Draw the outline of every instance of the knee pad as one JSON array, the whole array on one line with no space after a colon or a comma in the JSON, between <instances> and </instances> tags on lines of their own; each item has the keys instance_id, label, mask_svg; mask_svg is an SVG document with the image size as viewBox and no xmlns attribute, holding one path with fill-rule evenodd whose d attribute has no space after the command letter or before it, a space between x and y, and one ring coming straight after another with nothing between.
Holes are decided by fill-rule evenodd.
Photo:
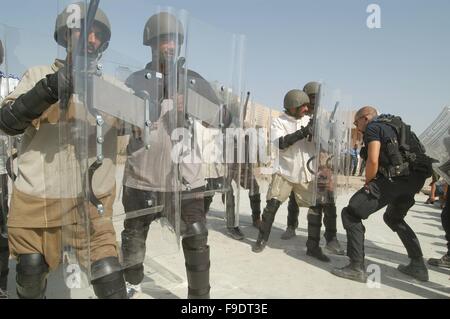
<instances>
[{"instance_id":1,"label":"knee pad","mask_svg":"<svg viewBox=\"0 0 450 319\"><path fill-rule=\"evenodd\" d=\"M281 202L275 199L271 199L267 201L267 205L263 212L262 217L262 223L260 227L260 231L265 234L266 238L269 235L271 228L275 218L276 213L281 204Z\"/></svg>"},{"instance_id":2,"label":"knee pad","mask_svg":"<svg viewBox=\"0 0 450 319\"><path fill-rule=\"evenodd\" d=\"M271 199L267 201L267 205L263 213L263 221L265 218L268 222L269 221L273 222L275 215L277 211L281 204L282 203L278 200L274 199Z\"/></svg>"},{"instance_id":3,"label":"knee pad","mask_svg":"<svg viewBox=\"0 0 450 319\"><path fill-rule=\"evenodd\" d=\"M348 206L342 209L341 215L343 226L346 230L352 227L354 225L353 224L361 222L361 218L356 215L352 207L350 206Z\"/></svg>"},{"instance_id":4,"label":"knee pad","mask_svg":"<svg viewBox=\"0 0 450 319\"><path fill-rule=\"evenodd\" d=\"M127 297L125 281L121 266L117 257L106 257L91 264L91 274L93 279L91 282L96 296L100 299L126 299Z\"/></svg>"},{"instance_id":5,"label":"knee pad","mask_svg":"<svg viewBox=\"0 0 450 319\"><path fill-rule=\"evenodd\" d=\"M324 205L323 208L323 212L325 217L330 218L337 218L337 210L335 205Z\"/></svg>"},{"instance_id":6,"label":"knee pad","mask_svg":"<svg viewBox=\"0 0 450 319\"><path fill-rule=\"evenodd\" d=\"M322 212L321 207L310 207L307 214L307 218L308 224L310 224L315 225L320 227L322 223L321 224L322 216Z\"/></svg>"},{"instance_id":7,"label":"knee pad","mask_svg":"<svg viewBox=\"0 0 450 319\"><path fill-rule=\"evenodd\" d=\"M17 293L20 299L41 299L45 297L46 286L47 282L47 275L49 271L49 268L44 258L41 254L25 254L17 256L16 275Z\"/></svg>"},{"instance_id":8,"label":"knee pad","mask_svg":"<svg viewBox=\"0 0 450 319\"><path fill-rule=\"evenodd\" d=\"M193 224L187 224L187 228L182 241L183 248L194 250L199 248L206 247L207 245L208 230L205 224L201 222L197 222Z\"/></svg>"},{"instance_id":9,"label":"knee pad","mask_svg":"<svg viewBox=\"0 0 450 319\"><path fill-rule=\"evenodd\" d=\"M121 234L122 242L122 248L125 254L124 259L131 258L137 261L141 261L143 262L145 254L145 244L151 222L155 216L143 216L139 217L125 220L124 225L124 229Z\"/></svg>"}]
</instances>

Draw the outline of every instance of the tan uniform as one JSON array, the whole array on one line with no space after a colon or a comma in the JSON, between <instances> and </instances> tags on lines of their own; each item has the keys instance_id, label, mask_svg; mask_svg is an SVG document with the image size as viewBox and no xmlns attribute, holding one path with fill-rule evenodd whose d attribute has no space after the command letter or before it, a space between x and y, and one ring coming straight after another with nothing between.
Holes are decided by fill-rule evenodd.
<instances>
[{"instance_id":1,"label":"tan uniform","mask_svg":"<svg viewBox=\"0 0 450 319\"><path fill-rule=\"evenodd\" d=\"M89 206L89 226L81 224L84 208L87 200L83 195L83 181L80 170L80 162L89 165L95 161L95 143L89 143L88 155L89 159L77 159L76 155L80 146L75 143L61 146L59 141L60 133L60 106L58 101L48 109L26 129L18 153L18 175L13 187L8 224L11 253L16 256L20 254L38 253L44 255L50 268L55 268L61 260L61 229L79 229L70 237L78 238L76 248L85 249L90 246L91 261L111 256L117 256L116 239L114 229L111 222L112 208L115 196L115 167L117 143L117 133L111 120L105 122L110 128L105 136L104 151L105 160L95 174L93 180L93 188L97 197L101 199L105 207L105 214L101 217L90 203ZM48 74L56 72L63 64L57 59L51 66L39 66L27 70L15 91L3 100L2 107L9 105L18 97L31 89ZM67 114L68 119L71 123L85 119L90 122L94 121L93 116L85 114L85 107L76 103L76 99L73 95L69 102ZM79 240L88 228L90 232L90 245L87 241L88 236ZM61 228L65 225L79 225Z\"/></svg>"},{"instance_id":2,"label":"tan uniform","mask_svg":"<svg viewBox=\"0 0 450 319\"><path fill-rule=\"evenodd\" d=\"M283 202L287 199L292 191L294 192L297 204L301 207L308 207L312 205L313 193L313 186L311 173L307 169L307 163L314 153L314 144L306 139L302 139L284 150L279 150L276 146L274 149L279 151L276 157L278 160L274 165L275 172L272 177L272 181L267 194L267 200L274 199ZM272 141L277 141L280 137L293 133L302 127L308 124L310 117L306 115L300 119L296 119L286 114L285 113L273 120L271 127L271 137Z\"/></svg>"}]
</instances>

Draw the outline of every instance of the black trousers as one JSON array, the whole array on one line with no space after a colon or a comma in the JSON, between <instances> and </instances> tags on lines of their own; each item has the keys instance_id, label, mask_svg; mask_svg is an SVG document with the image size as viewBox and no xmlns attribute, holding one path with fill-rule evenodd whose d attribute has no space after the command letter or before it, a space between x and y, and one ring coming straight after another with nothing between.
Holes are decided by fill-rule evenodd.
<instances>
[{"instance_id":1,"label":"black trousers","mask_svg":"<svg viewBox=\"0 0 450 319\"><path fill-rule=\"evenodd\" d=\"M442 209L441 219L442 225L445 232L445 237L447 241L447 246L448 252L447 250L447 255L450 256L450 197L448 193L447 192L447 197L445 206L443 210Z\"/></svg>"},{"instance_id":2,"label":"black trousers","mask_svg":"<svg viewBox=\"0 0 450 319\"><path fill-rule=\"evenodd\" d=\"M295 229L298 227L299 221L298 222L299 214L299 207L296 201L295 197L295 193L292 191L289 197L288 206L287 225Z\"/></svg>"},{"instance_id":3,"label":"black trousers","mask_svg":"<svg viewBox=\"0 0 450 319\"><path fill-rule=\"evenodd\" d=\"M121 234L122 240L122 245L123 261L125 269L125 277L127 281L133 284L138 284L143 280L144 274L144 270L143 263L145 259L146 246L146 242L150 226L153 221L161 217L161 213L154 215L145 215L124 220L124 229ZM140 190L124 186L122 201L125 212L129 213L149 207L148 202L150 199L153 203L164 204L165 207L163 214L171 221L171 216L173 207L173 194ZM186 199L181 201L181 219L186 224L192 224L199 223L206 224L206 217L204 207L204 198L193 198ZM192 190L193 193L199 190Z\"/></svg>"},{"instance_id":4,"label":"black trousers","mask_svg":"<svg viewBox=\"0 0 450 319\"><path fill-rule=\"evenodd\" d=\"M7 286L7 278L9 270L9 255L10 253L8 243L8 238L5 236L7 232L7 217L9 209L8 206L8 175L3 173L0 177L1 188L0 201L0 231L4 235L0 234L0 289L6 290Z\"/></svg>"},{"instance_id":5,"label":"black trousers","mask_svg":"<svg viewBox=\"0 0 450 319\"><path fill-rule=\"evenodd\" d=\"M370 183L367 191L364 187L354 194L350 200L348 206L343 209L341 215L344 227L347 233L347 254L353 262L363 262L365 257L364 250L364 242L365 228L361 220L367 219L370 215L387 206L386 210L383 216L385 222L393 231L397 233L407 251L409 258L423 257L419 242L414 232L405 221L404 219L409 209L415 204L414 197L417 192L423 187L426 177L419 173L414 172L406 177L400 177L390 180L384 177L379 176Z\"/></svg>"}]
</instances>

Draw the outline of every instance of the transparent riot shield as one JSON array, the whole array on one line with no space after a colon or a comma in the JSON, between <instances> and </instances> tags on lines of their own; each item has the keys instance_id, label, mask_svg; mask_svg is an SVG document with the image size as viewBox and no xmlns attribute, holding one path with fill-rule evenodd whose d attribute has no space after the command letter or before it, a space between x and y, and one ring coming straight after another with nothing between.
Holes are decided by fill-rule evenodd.
<instances>
[{"instance_id":1,"label":"transparent riot shield","mask_svg":"<svg viewBox=\"0 0 450 319\"><path fill-rule=\"evenodd\" d=\"M350 111L352 107L352 96L340 93L340 104L336 111L336 127L337 147L339 148L336 153L340 155L340 166L337 171L338 175L336 181L337 183L335 189L335 196L338 196L350 189L350 178L355 165L357 169L359 154L354 150L354 146L352 143L352 136L351 132L353 123L352 112ZM353 155L356 155L356 162L354 159Z\"/></svg>"},{"instance_id":2,"label":"transparent riot shield","mask_svg":"<svg viewBox=\"0 0 450 319\"><path fill-rule=\"evenodd\" d=\"M15 90L19 82L20 75L24 72L23 68L18 67L18 59L23 61L28 59L23 58L16 52L27 48L21 43L27 40L23 38L24 30L19 31L19 29L9 26L0 24L0 52L1 56L0 61L0 103L11 93ZM6 224L6 216L9 209L8 204L10 194L10 190L8 176L13 180L16 178L17 168L14 164L18 161L14 161L17 157L16 147L20 141L20 136L10 136L5 133L0 131L0 151L1 155L0 164L0 170L2 178L2 210L4 213L4 219ZM38 36L37 41L42 37Z\"/></svg>"},{"instance_id":3,"label":"transparent riot shield","mask_svg":"<svg viewBox=\"0 0 450 319\"><path fill-rule=\"evenodd\" d=\"M450 107L445 107L432 124L421 134L419 138L426 150L426 154L436 160L437 162L433 163L433 170L440 175L446 182L450 184Z\"/></svg>"},{"instance_id":4,"label":"transparent riot shield","mask_svg":"<svg viewBox=\"0 0 450 319\"><path fill-rule=\"evenodd\" d=\"M202 172L195 173L197 164L190 161L184 161L181 166L181 175L183 183L186 189L197 189L186 196L204 196L205 210L209 210L209 206L216 193L222 195L222 201L225 205L227 224L228 228L239 227L240 166L245 160L244 154L239 152L243 145L244 135L243 121L244 111L247 99L243 87L243 72L245 41L243 36L228 33L195 19L190 19L188 36L189 40L186 53L187 82L185 107L186 119L186 130L194 137L194 141L191 145L194 153L198 151ZM188 179L199 180L201 174L206 182L204 188L194 187Z\"/></svg>"},{"instance_id":5,"label":"transparent riot shield","mask_svg":"<svg viewBox=\"0 0 450 319\"><path fill-rule=\"evenodd\" d=\"M270 126L272 110L256 102L254 97L250 97L249 101L245 109L244 122L244 129L246 133L244 137L245 162L241 164L241 174L240 179L241 189L245 190L242 196L248 196L253 221L259 218L261 213L261 197L266 195L271 179L272 172L271 169L271 159Z\"/></svg>"},{"instance_id":6,"label":"transparent riot shield","mask_svg":"<svg viewBox=\"0 0 450 319\"><path fill-rule=\"evenodd\" d=\"M148 10L142 11L143 2L135 3L136 7L126 5L126 10L136 14L135 20L126 22L122 19L110 20L109 24L130 32L111 34L109 45L100 46L97 52L92 42L94 37L92 24L101 26L96 32L102 32L108 12L119 12L125 8L123 3L116 2L98 6L93 22L83 18L79 21L80 29L69 32L75 52L68 63L61 69L69 80L69 90L60 86L60 146L64 155L61 159L62 172L61 183L62 210L64 215L65 227L63 232L65 273L69 284L75 288L74 270L80 271L82 286L89 284L84 278L92 282L105 274L102 263L109 258L113 258L112 264L119 269L130 270L142 269L145 260L157 256L177 252L180 233L180 187L179 166L173 152L175 146L171 135L184 124L184 105L185 81L180 58L184 56L185 38L180 36L169 39L172 47L168 51L152 53L146 40L142 46L142 27L149 18L162 12L147 5ZM77 12L79 4L61 0L59 12L71 8L68 13ZM157 37L151 40L151 48L155 51L167 44L167 37ZM170 11L182 25L186 25L186 14ZM81 13L92 8L92 2L82 2ZM67 61L65 48L61 46L60 57ZM131 30L140 30L132 40L130 38ZM78 21L71 21L75 26Z\"/></svg>"},{"instance_id":7,"label":"transparent riot shield","mask_svg":"<svg viewBox=\"0 0 450 319\"><path fill-rule=\"evenodd\" d=\"M9 136L0 130L0 252L0 272L3 268L5 263L7 262L3 252L5 247L7 244L7 230L8 202L8 188L7 161L10 153L10 147ZM6 31L4 26L0 24L0 103L9 93L9 77L5 67L5 60L6 54L5 50L6 40Z\"/></svg>"},{"instance_id":8,"label":"transparent riot shield","mask_svg":"<svg viewBox=\"0 0 450 319\"><path fill-rule=\"evenodd\" d=\"M346 159L346 151L343 139L342 125L340 115L342 113L340 109L340 92L333 89L322 83L319 90L318 98L314 112L314 131L315 155L307 162L307 168L310 173L314 175L314 183L313 202L315 205L328 204L334 204L338 189L338 174L345 175Z\"/></svg>"},{"instance_id":9,"label":"transparent riot shield","mask_svg":"<svg viewBox=\"0 0 450 319\"><path fill-rule=\"evenodd\" d=\"M50 167L53 163L50 159L39 156L41 149L52 148L45 143L45 138L37 132L39 127L44 127L49 123L37 117L29 127L22 132L0 132L0 168L1 184L2 236L6 236L6 221L9 210L8 222L11 227L38 228L44 228L58 225L48 225L57 221L57 211L42 204L60 197L52 188L48 176L55 175L55 169ZM0 67L0 101L1 107L10 107L18 97L33 88L40 79L45 76L46 65L50 65L54 58L54 42L50 36L34 31L6 25L0 25L0 38L3 49L3 58ZM54 140L49 142L49 145L58 142ZM38 71L37 66L41 66Z\"/></svg>"}]
</instances>

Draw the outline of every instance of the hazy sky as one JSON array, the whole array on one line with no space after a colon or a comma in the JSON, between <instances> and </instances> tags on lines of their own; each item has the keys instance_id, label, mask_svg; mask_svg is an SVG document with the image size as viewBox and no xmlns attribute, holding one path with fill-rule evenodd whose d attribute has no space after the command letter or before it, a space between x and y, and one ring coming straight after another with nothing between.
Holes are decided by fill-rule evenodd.
<instances>
[{"instance_id":1,"label":"hazy sky","mask_svg":"<svg viewBox=\"0 0 450 319\"><path fill-rule=\"evenodd\" d=\"M322 80L352 96L354 108L372 104L383 112L401 115L419 134L437 116L444 106L450 104L450 0L415 1L399 0L367 1L363 0L316 0L312 1L237 0L218 1L214 0L101 0L101 6L109 16L113 26L112 47L118 48L123 43L126 52L136 52L136 61L142 61L147 49L142 47L142 30L147 18L146 7L154 5L170 6L188 11L190 15L226 31L246 35L246 84L256 101L280 110L286 91L301 87L310 80ZM37 35L27 35L23 39L41 39L47 49L56 53L56 47L52 39L55 16L69 1L43 0L0 0L3 23L34 31ZM367 14L366 9L371 2L381 6L381 29L369 29L366 24ZM220 45L205 40L205 52L219 50ZM217 65L218 71L225 64L211 56L208 62ZM36 44L36 49L28 53L39 55L38 49L44 46Z\"/></svg>"}]
</instances>

